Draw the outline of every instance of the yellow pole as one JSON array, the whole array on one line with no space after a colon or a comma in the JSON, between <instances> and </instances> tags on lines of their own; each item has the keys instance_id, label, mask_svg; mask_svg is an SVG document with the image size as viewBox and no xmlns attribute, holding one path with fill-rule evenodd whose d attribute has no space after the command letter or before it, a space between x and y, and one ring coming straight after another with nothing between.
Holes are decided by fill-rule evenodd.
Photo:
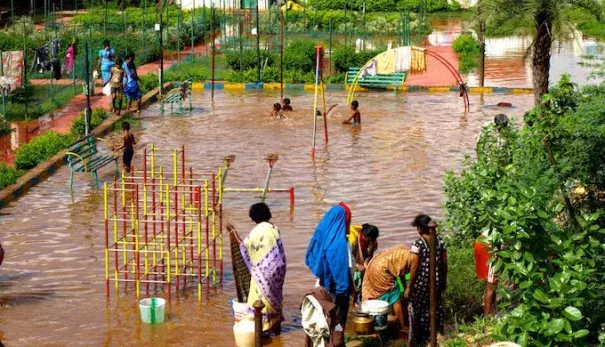
<instances>
[{"instance_id":1,"label":"yellow pole","mask_svg":"<svg viewBox=\"0 0 605 347\"><path fill-rule=\"evenodd\" d=\"M209 184L208 179L205 179L204 192L205 196L204 197L204 202L205 220L209 218L209 206L208 202L209 198L209 191L208 193ZM205 271L207 277L209 274L209 244L208 235L207 238L207 243L205 255L206 262L205 263Z\"/></svg>"},{"instance_id":2,"label":"yellow pole","mask_svg":"<svg viewBox=\"0 0 605 347\"><path fill-rule=\"evenodd\" d=\"M136 267L135 269L136 293L137 298L141 297L140 296L140 277L138 271L139 273L139 263L138 259L140 259L139 254L139 221L135 220L134 224L135 228L134 227L135 233L135 246L136 250L134 254Z\"/></svg>"},{"instance_id":3,"label":"yellow pole","mask_svg":"<svg viewBox=\"0 0 605 347\"><path fill-rule=\"evenodd\" d=\"M201 250L202 230L202 221L200 221L198 216L197 234L197 253L198 257L202 256ZM201 301L202 297L202 294L201 275L198 279L198 301ZM199 205L198 203L198 208L201 209L202 208L201 203L201 201ZM198 262L199 267L201 267L201 262L202 261ZM197 214L199 216L201 214L199 210ZM200 190L196 190L197 193Z\"/></svg>"},{"instance_id":4,"label":"yellow pole","mask_svg":"<svg viewBox=\"0 0 605 347\"><path fill-rule=\"evenodd\" d=\"M167 196L166 205L167 205L166 210L166 227L167 235L169 235L170 223L170 199L169 195L171 191L167 183L165 187L166 193L166 198ZM166 276L167 280L167 284L170 285L170 277L171 269L170 256L171 250L170 243L171 239L168 239L167 249L166 250L167 268L167 272Z\"/></svg>"},{"instance_id":5,"label":"yellow pole","mask_svg":"<svg viewBox=\"0 0 605 347\"><path fill-rule=\"evenodd\" d=\"M222 168L219 168L218 177L218 197L220 209L222 210L222 192L223 188L222 175ZM218 230L220 231L219 240L219 260L222 261L223 255L223 237L222 230Z\"/></svg>"}]
</instances>

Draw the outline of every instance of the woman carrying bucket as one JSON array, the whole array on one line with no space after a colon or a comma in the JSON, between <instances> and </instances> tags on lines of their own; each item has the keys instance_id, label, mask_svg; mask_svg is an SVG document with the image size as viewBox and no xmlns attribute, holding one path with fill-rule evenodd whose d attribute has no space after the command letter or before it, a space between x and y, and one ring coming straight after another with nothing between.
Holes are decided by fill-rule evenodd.
<instances>
[{"instance_id":1,"label":"woman carrying bucket","mask_svg":"<svg viewBox=\"0 0 605 347\"><path fill-rule=\"evenodd\" d=\"M251 275L250 286L247 301L247 306L252 307L257 300L261 300L265 306L263 310L263 332L279 334L283 318L282 311L283 287L286 271L286 257L279 231L275 225L269 222L272 216L269 207L263 203L258 203L251 206L249 216L256 224L248 236L242 241L237 234L233 225L228 225L227 229L238 239L241 254Z\"/></svg>"}]
</instances>

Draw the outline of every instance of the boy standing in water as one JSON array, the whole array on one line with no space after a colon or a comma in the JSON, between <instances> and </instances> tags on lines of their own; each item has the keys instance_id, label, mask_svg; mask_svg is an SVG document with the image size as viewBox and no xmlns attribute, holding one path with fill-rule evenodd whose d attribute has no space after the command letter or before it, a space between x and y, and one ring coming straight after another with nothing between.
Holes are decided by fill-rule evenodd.
<instances>
[{"instance_id":1,"label":"boy standing in water","mask_svg":"<svg viewBox=\"0 0 605 347\"><path fill-rule=\"evenodd\" d=\"M277 119L284 119L285 117L283 113L282 108L280 103L276 103L273 105L273 109L271 113L271 117Z\"/></svg>"},{"instance_id":2,"label":"boy standing in water","mask_svg":"<svg viewBox=\"0 0 605 347\"><path fill-rule=\"evenodd\" d=\"M351 114L350 118L342 122L344 124L350 124L355 126L361 124L361 115L358 109L359 105L359 101L355 100L353 101L352 101L350 106L351 108Z\"/></svg>"},{"instance_id":3,"label":"boy standing in water","mask_svg":"<svg viewBox=\"0 0 605 347\"><path fill-rule=\"evenodd\" d=\"M124 148L123 157L123 161L124 167L127 173L130 173L132 169L131 163L134 155L134 146L136 143L134 136L130 131L130 125L127 121L122 123L123 137L123 145L115 149L118 150Z\"/></svg>"},{"instance_id":4,"label":"boy standing in water","mask_svg":"<svg viewBox=\"0 0 605 347\"><path fill-rule=\"evenodd\" d=\"M123 95L123 85L124 71L122 68L123 61L120 57L116 59L116 64L112 67L110 77L106 83L110 83L111 87L112 105L111 112L115 112L119 117L121 112L122 107ZM116 101L120 100L116 106Z\"/></svg>"},{"instance_id":5,"label":"boy standing in water","mask_svg":"<svg viewBox=\"0 0 605 347\"><path fill-rule=\"evenodd\" d=\"M283 102L284 104L283 108L282 106L282 111L286 112L290 112L294 110L290 104L291 102L289 98L284 98Z\"/></svg>"}]
</instances>

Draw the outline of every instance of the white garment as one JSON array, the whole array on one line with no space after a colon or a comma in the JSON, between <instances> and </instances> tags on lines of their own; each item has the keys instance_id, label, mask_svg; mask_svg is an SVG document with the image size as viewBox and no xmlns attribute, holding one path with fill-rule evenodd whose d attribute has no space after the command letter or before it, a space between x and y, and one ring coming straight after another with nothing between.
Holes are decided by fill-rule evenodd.
<instances>
[{"instance_id":1,"label":"white garment","mask_svg":"<svg viewBox=\"0 0 605 347\"><path fill-rule=\"evenodd\" d=\"M406 46L402 47L395 48L395 72L399 72L408 71L411 69L411 61L412 57L411 46Z\"/></svg>"},{"instance_id":2,"label":"white garment","mask_svg":"<svg viewBox=\"0 0 605 347\"><path fill-rule=\"evenodd\" d=\"M311 295L307 295L303 300L301 307L302 325L305 332L308 335L312 342L314 347L326 347L325 339L329 339L330 335L330 329L322 308L318 301Z\"/></svg>"},{"instance_id":3,"label":"white garment","mask_svg":"<svg viewBox=\"0 0 605 347\"><path fill-rule=\"evenodd\" d=\"M364 67L366 68L363 68L361 74L361 78L365 78L364 77L369 75L371 76L375 76L377 73L377 64L376 60L373 60Z\"/></svg>"}]
</instances>

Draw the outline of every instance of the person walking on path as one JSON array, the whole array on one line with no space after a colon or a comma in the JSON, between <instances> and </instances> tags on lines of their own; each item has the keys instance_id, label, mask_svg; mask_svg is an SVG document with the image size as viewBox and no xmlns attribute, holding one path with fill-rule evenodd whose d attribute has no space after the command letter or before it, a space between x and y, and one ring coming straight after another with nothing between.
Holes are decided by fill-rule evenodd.
<instances>
[{"instance_id":1,"label":"person walking on path","mask_svg":"<svg viewBox=\"0 0 605 347\"><path fill-rule=\"evenodd\" d=\"M110 79L111 69L114 65L115 51L110 45L109 40L105 39L103 42L103 48L99 50L98 54L99 56L97 67L101 72L102 84L104 85Z\"/></svg>"},{"instance_id":2,"label":"person walking on path","mask_svg":"<svg viewBox=\"0 0 605 347\"><path fill-rule=\"evenodd\" d=\"M131 53L127 56L126 60L122 65L125 75L124 92L128 99L128 110L130 110L133 99L137 102L137 112L140 116L141 108L141 100L142 96L141 92L139 88L139 83L140 79L137 73L135 63L134 61L135 57L135 53Z\"/></svg>"}]
</instances>

